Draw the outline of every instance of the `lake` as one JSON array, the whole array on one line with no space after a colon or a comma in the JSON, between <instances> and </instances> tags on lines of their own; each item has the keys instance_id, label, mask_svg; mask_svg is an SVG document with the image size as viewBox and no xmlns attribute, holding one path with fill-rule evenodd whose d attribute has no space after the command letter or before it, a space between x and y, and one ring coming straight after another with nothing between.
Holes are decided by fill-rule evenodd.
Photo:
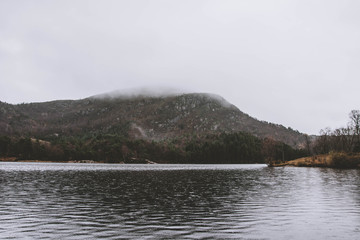
<instances>
[{"instance_id":1,"label":"lake","mask_svg":"<svg viewBox=\"0 0 360 240\"><path fill-rule=\"evenodd\" d=\"M0 166L0 239L236 239L360 239L360 171L313 168L269 168L265 165L117 165L95 164L31 163L3 163Z\"/></svg>"}]
</instances>

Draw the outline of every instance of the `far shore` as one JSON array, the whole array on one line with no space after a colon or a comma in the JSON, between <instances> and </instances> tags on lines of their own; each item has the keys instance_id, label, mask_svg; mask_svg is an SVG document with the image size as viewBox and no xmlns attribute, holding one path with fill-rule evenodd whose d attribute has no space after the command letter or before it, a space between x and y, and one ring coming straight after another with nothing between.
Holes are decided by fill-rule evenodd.
<instances>
[{"instance_id":1,"label":"far shore","mask_svg":"<svg viewBox=\"0 0 360 240\"><path fill-rule=\"evenodd\" d=\"M39 160L34 160L18 159L15 157L7 157L3 158L0 158L0 162L35 162L52 163L105 163L103 162L98 162L91 160L80 160L62 161L57 161Z\"/></svg>"},{"instance_id":2,"label":"far shore","mask_svg":"<svg viewBox=\"0 0 360 240\"><path fill-rule=\"evenodd\" d=\"M113 163L109 162L100 161L88 160L79 160L59 161L39 160L33 160L19 159L15 157L2 157L1 159L0 157L0 162L30 162L49 163L80 163L99 164L105 164L103 163L110 164L158 164L155 162L151 161L147 159L143 159L133 158L130 159L126 162L122 161Z\"/></svg>"}]
</instances>

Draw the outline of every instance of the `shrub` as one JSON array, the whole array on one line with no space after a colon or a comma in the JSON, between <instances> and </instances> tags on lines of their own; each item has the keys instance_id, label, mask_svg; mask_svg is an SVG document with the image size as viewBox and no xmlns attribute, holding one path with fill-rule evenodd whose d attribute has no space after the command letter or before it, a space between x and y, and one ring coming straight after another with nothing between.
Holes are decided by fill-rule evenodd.
<instances>
[{"instance_id":1,"label":"shrub","mask_svg":"<svg viewBox=\"0 0 360 240\"><path fill-rule=\"evenodd\" d=\"M330 158L328 162L329 167L338 168L358 168L360 164L360 156L358 155L350 155L346 153L340 152L331 152L330 154Z\"/></svg>"}]
</instances>

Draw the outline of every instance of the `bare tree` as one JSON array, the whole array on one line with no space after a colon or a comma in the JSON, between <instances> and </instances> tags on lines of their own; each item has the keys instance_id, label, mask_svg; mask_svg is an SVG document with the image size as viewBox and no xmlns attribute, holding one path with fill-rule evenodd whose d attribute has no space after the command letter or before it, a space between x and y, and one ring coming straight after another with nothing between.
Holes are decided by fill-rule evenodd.
<instances>
[{"instance_id":1,"label":"bare tree","mask_svg":"<svg viewBox=\"0 0 360 240\"><path fill-rule=\"evenodd\" d=\"M309 135L305 134L305 141L306 147L305 145L306 149L306 150L308 154L312 154L311 143L311 141Z\"/></svg>"},{"instance_id":2,"label":"bare tree","mask_svg":"<svg viewBox=\"0 0 360 240\"><path fill-rule=\"evenodd\" d=\"M320 130L320 135L317 139L315 143L315 145L313 149L315 153L320 154L328 153L331 149L330 145L331 133L331 129L327 127L327 128Z\"/></svg>"},{"instance_id":3,"label":"bare tree","mask_svg":"<svg viewBox=\"0 0 360 240\"><path fill-rule=\"evenodd\" d=\"M357 151L356 152L360 151L360 110L352 110L349 114L350 119L349 126L351 127L353 134L353 151Z\"/></svg>"},{"instance_id":4,"label":"bare tree","mask_svg":"<svg viewBox=\"0 0 360 240\"><path fill-rule=\"evenodd\" d=\"M353 137L351 135L351 128L349 127L345 127L347 128L340 128L340 139L342 147L342 151L348 152L352 151L353 141Z\"/></svg>"},{"instance_id":5,"label":"bare tree","mask_svg":"<svg viewBox=\"0 0 360 240\"><path fill-rule=\"evenodd\" d=\"M360 110L352 110L349 114L350 120L347 127L343 128L335 129L333 132L330 128L326 128L320 131L320 135L317 139L313 148L316 153L328 153L329 151L333 151L342 152L340 151L349 152L360 152Z\"/></svg>"},{"instance_id":6,"label":"bare tree","mask_svg":"<svg viewBox=\"0 0 360 240\"><path fill-rule=\"evenodd\" d=\"M352 128L353 128L354 132L355 135L359 136L360 134L360 110L352 110L349 114L350 119L350 123L349 123Z\"/></svg>"}]
</instances>

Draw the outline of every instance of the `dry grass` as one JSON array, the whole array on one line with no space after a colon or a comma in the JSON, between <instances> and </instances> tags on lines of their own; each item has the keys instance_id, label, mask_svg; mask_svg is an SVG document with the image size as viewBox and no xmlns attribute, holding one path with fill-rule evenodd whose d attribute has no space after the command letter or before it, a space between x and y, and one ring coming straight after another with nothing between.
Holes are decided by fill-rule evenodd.
<instances>
[{"instance_id":1,"label":"dry grass","mask_svg":"<svg viewBox=\"0 0 360 240\"><path fill-rule=\"evenodd\" d=\"M274 166L285 166L308 167L318 167L341 168L360 168L360 154L335 153L331 153L322 155L318 155L309 157L305 157L289 161L284 163L277 164Z\"/></svg>"}]
</instances>

